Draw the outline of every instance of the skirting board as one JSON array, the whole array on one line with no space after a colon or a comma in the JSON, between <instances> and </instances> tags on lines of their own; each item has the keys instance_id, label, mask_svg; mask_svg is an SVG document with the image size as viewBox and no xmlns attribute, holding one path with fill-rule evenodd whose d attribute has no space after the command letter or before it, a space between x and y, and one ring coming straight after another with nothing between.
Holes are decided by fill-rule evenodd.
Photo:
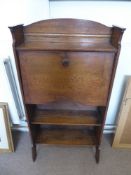
<instances>
[{"instance_id":1,"label":"skirting board","mask_svg":"<svg viewBox=\"0 0 131 175\"><path fill-rule=\"evenodd\" d=\"M22 131L25 132L23 131L27 132L29 131L27 125L28 124L23 124L25 125L13 125L12 129L15 130ZM109 133L114 133L116 128L116 125L110 125L112 124L108 125L105 125L104 129L104 133L109 134L107 133L111 134Z\"/></svg>"},{"instance_id":2,"label":"skirting board","mask_svg":"<svg viewBox=\"0 0 131 175\"><path fill-rule=\"evenodd\" d=\"M114 133L116 129L116 125L114 125L108 124L104 126L104 133Z\"/></svg>"}]
</instances>

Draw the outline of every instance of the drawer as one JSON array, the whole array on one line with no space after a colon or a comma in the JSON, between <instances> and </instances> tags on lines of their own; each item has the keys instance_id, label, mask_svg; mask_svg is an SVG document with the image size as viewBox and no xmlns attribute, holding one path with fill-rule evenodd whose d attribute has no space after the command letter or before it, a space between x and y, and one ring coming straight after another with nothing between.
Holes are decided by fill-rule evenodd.
<instances>
[{"instance_id":1,"label":"drawer","mask_svg":"<svg viewBox=\"0 0 131 175\"><path fill-rule=\"evenodd\" d=\"M21 66L22 81L24 93L24 98L26 103L35 104L41 104L54 101L64 100L68 100L90 105L97 105L102 106L107 103L107 99L110 80L111 75L112 71L114 57L114 53L92 52L57 52L35 51L20 51L19 54L20 68Z\"/></svg>"}]
</instances>

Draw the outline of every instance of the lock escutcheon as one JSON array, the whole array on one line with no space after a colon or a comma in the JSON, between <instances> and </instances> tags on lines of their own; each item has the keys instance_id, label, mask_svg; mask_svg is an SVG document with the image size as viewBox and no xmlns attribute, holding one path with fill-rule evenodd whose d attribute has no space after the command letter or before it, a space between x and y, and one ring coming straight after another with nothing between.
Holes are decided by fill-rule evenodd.
<instances>
[{"instance_id":1,"label":"lock escutcheon","mask_svg":"<svg viewBox=\"0 0 131 175\"><path fill-rule=\"evenodd\" d=\"M69 66L69 59L67 53L64 53L64 55L62 59L62 65L65 67Z\"/></svg>"}]
</instances>

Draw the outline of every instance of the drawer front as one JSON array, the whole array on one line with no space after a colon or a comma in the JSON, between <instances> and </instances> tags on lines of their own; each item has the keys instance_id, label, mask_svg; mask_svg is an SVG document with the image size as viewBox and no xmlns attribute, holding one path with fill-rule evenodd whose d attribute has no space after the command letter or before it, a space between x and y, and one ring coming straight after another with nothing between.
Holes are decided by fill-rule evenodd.
<instances>
[{"instance_id":1,"label":"drawer front","mask_svg":"<svg viewBox=\"0 0 131 175\"><path fill-rule=\"evenodd\" d=\"M39 104L55 101L64 100L68 100L73 101L84 104L93 105L97 105L101 106L106 104L107 100L108 92L112 70L114 57L114 53L90 52L61 52L27 51L20 51L19 54L20 65L21 69L22 81L24 93L24 98L26 103Z\"/></svg>"}]
</instances>

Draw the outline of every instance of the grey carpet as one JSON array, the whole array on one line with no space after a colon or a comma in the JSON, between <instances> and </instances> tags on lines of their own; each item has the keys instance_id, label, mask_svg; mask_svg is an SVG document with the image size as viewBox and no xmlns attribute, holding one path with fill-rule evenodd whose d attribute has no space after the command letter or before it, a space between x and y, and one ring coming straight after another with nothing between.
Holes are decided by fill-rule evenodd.
<instances>
[{"instance_id":1,"label":"grey carpet","mask_svg":"<svg viewBox=\"0 0 131 175\"><path fill-rule=\"evenodd\" d=\"M0 154L0 175L131 175L131 150L115 149L111 148L109 138L104 137L103 142L101 148L101 159L99 164L96 164L94 158L94 151L92 148L84 147L53 146L43 145L38 146L38 154L37 159L35 163L32 162L31 155L29 135L26 132L15 135L15 141L18 141L14 144L17 145L15 153Z\"/></svg>"}]
</instances>

